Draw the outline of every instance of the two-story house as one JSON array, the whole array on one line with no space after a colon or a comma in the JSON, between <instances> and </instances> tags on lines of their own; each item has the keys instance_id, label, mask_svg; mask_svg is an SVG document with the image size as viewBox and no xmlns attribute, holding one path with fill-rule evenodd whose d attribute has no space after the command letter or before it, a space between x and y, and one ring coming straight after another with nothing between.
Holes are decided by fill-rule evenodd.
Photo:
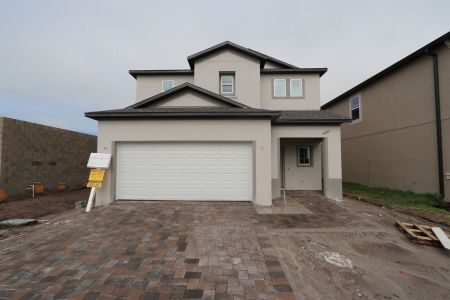
<instances>
[{"instance_id":1,"label":"two-story house","mask_svg":"<svg viewBox=\"0 0 450 300\"><path fill-rule=\"evenodd\" d=\"M450 31L440 37L323 105L322 109L350 117L353 121L342 125L343 177L345 181L354 182L369 186L384 187L421 193L439 194L446 202L450 202Z\"/></svg>"},{"instance_id":2,"label":"two-story house","mask_svg":"<svg viewBox=\"0 0 450 300\"><path fill-rule=\"evenodd\" d=\"M87 117L98 120L98 152L112 153L113 163L105 179L103 188L98 191L96 205L104 205L116 200L191 200L252 201L258 205L271 205L274 198L279 197L282 190L322 190L327 197L337 200L342 199L340 124L348 119L336 114L320 110L320 77L326 72L327 68L300 68L261 53L230 42L224 42L188 57L189 69L181 70L130 70L137 83L136 103L123 109L85 113Z\"/></svg>"}]
</instances>

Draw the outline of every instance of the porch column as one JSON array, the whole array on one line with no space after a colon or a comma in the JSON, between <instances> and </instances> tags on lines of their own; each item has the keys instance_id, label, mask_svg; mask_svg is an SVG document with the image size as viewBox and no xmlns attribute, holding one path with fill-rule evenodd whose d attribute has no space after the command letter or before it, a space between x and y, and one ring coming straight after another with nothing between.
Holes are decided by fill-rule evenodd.
<instances>
[{"instance_id":1,"label":"porch column","mask_svg":"<svg viewBox=\"0 0 450 300\"><path fill-rule=\"evenodd\" d=\"M272 191L272 200L281 196L281 191L280 186L281 182L280 165L280 138L273 134L272 135L272 145L271 150L272 154L271 161L271 169L272 181L271 185Z\"/></svg>"},{"instance_id":2,"label":"porch column","mask_svg":"<svg viewBox=\"0 0 450 300\"><path fill-rule=\"evenodd\" d=\"M340 202L343 198L342 193L342 177L341 154L341 142L340 131L334 131L333 133L324 138L323 143L324 147L323 151L324 155L324 192L325 196L329 198Z\"/></svg>"}]
</instances>

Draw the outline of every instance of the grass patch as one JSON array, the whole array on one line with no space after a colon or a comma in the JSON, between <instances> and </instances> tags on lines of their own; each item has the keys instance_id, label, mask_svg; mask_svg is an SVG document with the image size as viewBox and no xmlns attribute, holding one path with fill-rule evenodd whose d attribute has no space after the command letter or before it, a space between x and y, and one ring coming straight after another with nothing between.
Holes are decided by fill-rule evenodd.
<instances>
[{"instance_id":1,"label":"grass patch","mask_svg":"<svg viewBox=\"0 0 450 300\"><path fill-rule=\"evenodd\" d=\"M450 212L444 209L435 207L434 206L439 204L440 200L438 195L428 194L420 194L384 188L373 187L369 187L354 183L344 182L343 184L344 194L347 196L363 200L367 202L396 209L403 212L411 214L442 224L450 226Z\"/></svg>"}]
</instances>

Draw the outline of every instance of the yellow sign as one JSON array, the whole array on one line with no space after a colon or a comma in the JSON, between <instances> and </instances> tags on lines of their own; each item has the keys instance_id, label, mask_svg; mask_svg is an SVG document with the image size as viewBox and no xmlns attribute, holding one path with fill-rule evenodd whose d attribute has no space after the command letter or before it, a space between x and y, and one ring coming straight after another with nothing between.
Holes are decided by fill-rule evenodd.
<instances>
[{"instance_id":1,"label":"yellow sign","mask_svg":"<svg viewBox=\"0 0 450 300\"><path fill-rule=\"evenodd\" d=\"M90 181L89 181L87 185L87 187L94 188L94 187L97 188L101 188L102 184L102 182Z\"/></svg>"},{"instance_id":2,"label":"yellow sign","mask_svg":"<svg viewBox=\"0 0 450 300\"><path fill-rule=\"evenodd\" d=\"M105 170L103 169L91 169L88 181L97 181L102 182L104 178L105 172Z\"/></svg>"}]
</instances>

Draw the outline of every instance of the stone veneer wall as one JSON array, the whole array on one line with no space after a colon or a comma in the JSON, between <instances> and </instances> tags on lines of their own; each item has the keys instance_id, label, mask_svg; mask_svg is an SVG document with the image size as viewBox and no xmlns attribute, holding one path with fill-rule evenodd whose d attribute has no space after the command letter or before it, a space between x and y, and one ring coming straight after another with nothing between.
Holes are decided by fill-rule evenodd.
<instances>
[{"instance_id":1,"label":"stone veneer wall","mask_svg":"<svg viewBox=\"0 0 450 300\"><path fill-rule=\"evenodd\" d=\"M92 135L42 125L4 117L0 119L0 136L0 187L5 187L9 196L18 198L31 194L25 189L33 182L39 182L43 183L47 191L55 191L59 182L67 182L67 189L79 189L87 178L89 171L86 166L89 154L96 151L97 137Z\"/></svg>"}]
</instances>

